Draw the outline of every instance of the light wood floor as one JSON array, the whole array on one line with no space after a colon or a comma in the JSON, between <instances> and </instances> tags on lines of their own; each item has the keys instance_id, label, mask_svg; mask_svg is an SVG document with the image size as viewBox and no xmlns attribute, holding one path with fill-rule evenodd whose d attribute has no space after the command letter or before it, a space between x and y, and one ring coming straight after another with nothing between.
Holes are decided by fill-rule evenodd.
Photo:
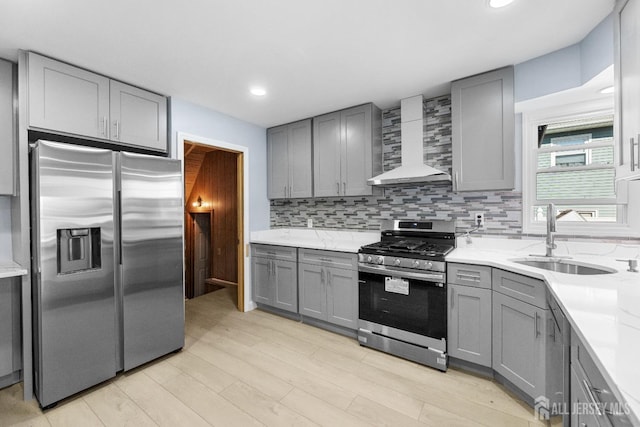
<instances>
[{"instance_id":1,"label":"light wood floor","mask_svg":"<svg viewBox=\"0 0 640 427\"><path fill-rule=\"evenodd\" d=\"M511 395L495 382L452 369L445 373L359 346L354 340L258 310L247 313L236 312L232 293L223 289L186 302L186 344L183 350L125 374L70 399L43 413L35 401L23 402L21 384L0 390L0 425L65 426L228 426L277 426L300 425L347 426L484 426L527 427L543 425L534 418L533 410Z\"/></svg>"}]
</instances>

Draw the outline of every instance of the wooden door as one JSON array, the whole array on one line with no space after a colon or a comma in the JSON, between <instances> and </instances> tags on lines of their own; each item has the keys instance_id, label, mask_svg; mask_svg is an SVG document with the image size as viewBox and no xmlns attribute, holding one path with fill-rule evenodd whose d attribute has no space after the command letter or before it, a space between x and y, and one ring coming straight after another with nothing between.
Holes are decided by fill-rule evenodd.
<instances>
[{"instance_id":1,"label":"wooden door","mask_svg":"<svg viewBox=\"0 0 640 427\"><path fill-rule=\"evenodd\" d=\"M193 214L194 218L193 244L193 274L194 298L204 294L206 289L205 280L211 276L211 223L209 213L199 213Z\"/></svg>"}]
</instances>

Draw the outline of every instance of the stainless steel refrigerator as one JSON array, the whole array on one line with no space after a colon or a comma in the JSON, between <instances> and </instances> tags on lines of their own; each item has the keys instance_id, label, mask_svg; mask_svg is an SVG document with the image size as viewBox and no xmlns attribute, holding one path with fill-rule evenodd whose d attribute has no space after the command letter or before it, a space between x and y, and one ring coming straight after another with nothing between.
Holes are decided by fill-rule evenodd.
<instances>
[{"instance_id":1,"label":"stainless steel refrigerator","mask_svg":"<svg viewBox=\"0 0 640 427\"><path fill-rule=\"evenodd\" d=\"M46 407L60 400L112 377L120 370L127 370L184 347L183 253L183 213L181 167L178 160L47 141L36 141L31 153L31 178L34 332L34 378L36 395L42 407Z\"/></svg>"}]
</instances>

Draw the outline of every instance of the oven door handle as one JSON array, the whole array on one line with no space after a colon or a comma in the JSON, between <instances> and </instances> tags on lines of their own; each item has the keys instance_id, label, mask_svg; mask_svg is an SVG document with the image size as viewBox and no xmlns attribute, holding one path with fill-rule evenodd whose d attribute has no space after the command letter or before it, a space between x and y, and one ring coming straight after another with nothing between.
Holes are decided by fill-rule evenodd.
<instances>
[{"instance_id":1,"label":"oven door handle","mask_svg":"<svg viewBox=\"0 0 640 427\"><path fill-rule=\"evenodd\" d=\"M445 275L442 273L433 273L423 272L419 273L415 272L400 271L392 269L386 268L367 266L361 266L358 267L358 271L368 273L376 274L384 276L404 278L413 279L423 281L432 281L440 283L445 282Z\"/></svg>"}]
</instances>

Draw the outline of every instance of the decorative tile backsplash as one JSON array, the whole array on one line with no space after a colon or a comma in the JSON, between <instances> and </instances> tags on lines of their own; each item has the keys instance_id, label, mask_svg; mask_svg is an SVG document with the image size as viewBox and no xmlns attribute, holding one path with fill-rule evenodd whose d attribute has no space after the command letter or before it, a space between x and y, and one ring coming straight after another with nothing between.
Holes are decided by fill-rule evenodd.
<instances>
[{"instance_id":1,"label":"decorative tile backsplash","mask_svg":"<svg viewBox=\"0 0 640 427\"><path fill-rule=\"evenodd\" d=\"M457 225L462 229L470 229L473 225L473 212L484 212L485 219L484 233L518 235L522 230L522 196L520 192L475 192L453 193L451 182L437 182L422 184L412 184L384 188L384 194L380 196L271 200L271 227L306 227L308 218L313 219L314 227L327 228L344 228L378 230L382 219L457 219ZM426 164L450 173L452 164L451 130L451 97L447 95L424 101L425 118L424 133L424 160ZM400 165L400 107L382 111L383 170L388 171Z\"/></svg>"}]
</instances>

